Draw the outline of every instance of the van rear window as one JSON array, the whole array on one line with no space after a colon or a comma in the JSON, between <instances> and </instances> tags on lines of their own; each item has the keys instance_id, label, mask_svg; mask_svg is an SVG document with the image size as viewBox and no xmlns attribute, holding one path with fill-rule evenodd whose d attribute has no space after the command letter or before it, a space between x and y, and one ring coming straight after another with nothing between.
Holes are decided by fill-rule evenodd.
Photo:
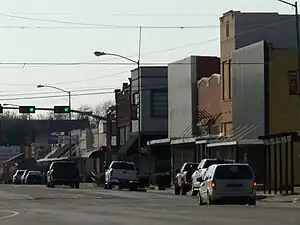
<instances>
[{"instance_id":1,"label":"van rear window","mask_svg":"<svg viewBox=\"0 0 300 225\"><path fill-rule=\"evenodd\" d=\"M253 174L252 170L249 166L245 165L228 165L224 166L218 166L216 169L214 177L216 179L253 179Z\"/></svg>"},{"instance_id":2,"label":"van rear window","mask_svg":"<svg viewBox=\"0 0 300 225\"><path fill-rule=\"evenodd\" d=\"M116 169L129 170L135 170L135 168L134 164L130 163L122 162L114 162L111 166L112 169Z\"/></svg>"}]
</instances>

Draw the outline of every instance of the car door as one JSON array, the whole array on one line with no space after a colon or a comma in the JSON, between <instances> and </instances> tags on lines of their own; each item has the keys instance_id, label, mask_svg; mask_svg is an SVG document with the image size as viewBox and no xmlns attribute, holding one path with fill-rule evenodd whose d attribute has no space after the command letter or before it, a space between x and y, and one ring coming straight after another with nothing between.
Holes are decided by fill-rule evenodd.
<instances>
[{"instance_id":1,"label":"car door","mask_svg":"<svg viewBox=\"0 0 300 225\"><path fill-rule=\"evenodd\" d=\"M207 199L207 194L206 194L208 189L210 186L210 179L212 175L213 167L215 166L210 166L205 173L203 177L203 182L201 182L199 192L200 190L201 196L202 198L206 200L207 200L206 197Z\"/></svg>"}]
</instances>

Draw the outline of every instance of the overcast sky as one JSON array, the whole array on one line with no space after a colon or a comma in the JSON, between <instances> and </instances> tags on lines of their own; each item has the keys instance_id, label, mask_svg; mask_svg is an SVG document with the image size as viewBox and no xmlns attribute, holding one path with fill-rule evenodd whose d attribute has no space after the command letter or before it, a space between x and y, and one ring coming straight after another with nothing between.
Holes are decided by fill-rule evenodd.
<instances>
[{"instance_id":1,"label":"overcast sky","mask_svg":"<svg viewBox=\"0 0 300 225\"><path fill-rule=\"evenodd\" d=\"M134 69L134 65L124 65L126 61L106 56L97 59L93 54L93 50L98 50L122 54L137 60L138 48L139 26L153 26L142 29L142 51L141 63L151 63L161 65L184 58L190 55L214 55L219 56L219 17L228 10L293 13L292 8L274 0L253 0L249 1L237 0L218 1L196 0L176 1L172 0L154 0L150 1L140 0L113 0L109 1L97 0L51 0L0 0L0 61L7 64L0 65L1 80L0 85L0 104L9 103L24 105L35 105L39 107L51 107L56 104L67 104L67 97L33 100L12 100L19 97L24 93L23 97L29 97L28 93L40 93L34 96L41 96L41 93L46 92L53 97L53 90L36 88L36 84L46 84L53 85L72 91L74 95L79 94L91 94L82 96L72 96L73 107L78 107L82 104L95 105L104 100L113 99L113 89L120 88L130 75L130 70ZM71 63L74 62L89 63L93 62L110 63L114 62L120 65L52 65L54 63ZM162 28L152 28L157 27L170 26L197 26L197 28L180 29ZM50 63L51 65L33 65L30 63Z\"/></svg>"}]
</instances>

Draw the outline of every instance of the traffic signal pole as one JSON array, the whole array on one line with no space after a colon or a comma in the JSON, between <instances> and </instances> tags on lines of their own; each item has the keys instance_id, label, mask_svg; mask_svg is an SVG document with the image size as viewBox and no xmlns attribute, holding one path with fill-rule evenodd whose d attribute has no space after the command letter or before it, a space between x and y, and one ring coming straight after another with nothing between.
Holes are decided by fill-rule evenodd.
<instances>
[{"instance_id":1,"label":"traffic signal pole","mask_svg":"<svg viewBox=\"0 0 300 225\"><path fill-rule=\"evenodd\" d=\"M68 95L69 99L68 97L69 103L69 115L70 125L69 140L69 147L70 147L69 152L69 156L71 159L72 153L72 135L71 131L72 133L71 122L72 118L71 105L71 93L72 92L68 91Z\"/></svg>"}]
</instances>

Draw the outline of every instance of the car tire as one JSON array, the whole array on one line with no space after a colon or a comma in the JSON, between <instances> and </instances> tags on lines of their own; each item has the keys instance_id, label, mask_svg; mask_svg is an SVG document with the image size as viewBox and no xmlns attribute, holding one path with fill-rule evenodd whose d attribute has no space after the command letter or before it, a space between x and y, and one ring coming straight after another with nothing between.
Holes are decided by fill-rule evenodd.
<instances>
[{"instance_id":1,"label":"car tire","mask_svg":"<svg viewBox=\"0 0 300 225\"><path fill-rule=\"evenodd\" d=\"M208 192L207 194L207 204L209 205L213 205L213 201L212 201L210 196Z\"/></svg>"},{"instance_id":2,"label":"car tire","mask_svg":"<svg viewBox=\"0 0 300 225\"><path fill-rule=\"evenodd\" d=\"M181 191L181 195L186 195L187 193L186 189L188 189L184 186L186 185L183 185Z\"/></svg>"},{"instance_id":3,"label":"car tire","mask_svg":"<svg viewBox=\"0 0 300 225\"><path fill-rule=\"evenodd\" d=\"M111 190L112 188L112 184L108 182L109 183L105 183L105 189L107 189Z\"/></svg>"},{"instance_id":4,"label":"car tire","mask_svg":"<svg viewBox=\"0 0 300 225\"><path fill-rule=\"evenodd\" d=\"M191 195L192 196L197 196L198 194L198 190L195 190L192 186Z\"/></svg>"},{"instance_id":5,"label":"car tire","mask_svg":"<svg viewBox=\"0 0 300 225\"><path fill-rule=\"evenodd\" d=\"M252 198L254 199L250 199L248 204L251 205L256 205L256 199Z\"/></svg>"},{"instance_id":6,"label":"car tire","mask_svg":"<svg viewBox=\"0 0 300 225\"><path fill-rule=\"evenodd\" d=\"M199 192L198 197L198 204L200 205L204 205L203 199L202 198Z\"/></svg>"},{"instance_id":7,"label":"car tire","mask_svg":"<svg viewBox=\"0 0 300 225\"><path fill-rule=\"evenodd\" d=\"M50 183L50 188L54 188L54 184L52 183Z\"/></svg>"},{"instance_id":8,"label":"car tire","mask_svg":"<svg viewBox=\"0 0 300 225\"><path fill-rule=\"evenodd\" d=\"M47 185L46 183L47 188L50 188L50 185L47 181Z\"/></svg>"},{"instance_id":9,"label":"car tire","mask_svg":"<svg viewBox=\"0 0 300 225\"><path fill-rule=\"evenodd\" d=\"M180 195L181 189L180 187L176 185L174 189L175 196L176 195Z\"/></svg>"},{"instance_id":10,"label":"car tire","mask_svg":"<svg viewBox=\"0 0 300 225\"><path fill-rule=\"evenodd\" d=\"M79 189L80 187L80 183L76 183L75 186L76 189Z\"/></svg>"},{"instance_id":11,"label":"car tire","mask_svg":"<svg viewBox=\"0 0 300 225\"><path fill-rule=\"evenodd\" d=\"M73 190L75 185L73 184L72 184L70 186Z\"/></svg>"}]
</instances>

